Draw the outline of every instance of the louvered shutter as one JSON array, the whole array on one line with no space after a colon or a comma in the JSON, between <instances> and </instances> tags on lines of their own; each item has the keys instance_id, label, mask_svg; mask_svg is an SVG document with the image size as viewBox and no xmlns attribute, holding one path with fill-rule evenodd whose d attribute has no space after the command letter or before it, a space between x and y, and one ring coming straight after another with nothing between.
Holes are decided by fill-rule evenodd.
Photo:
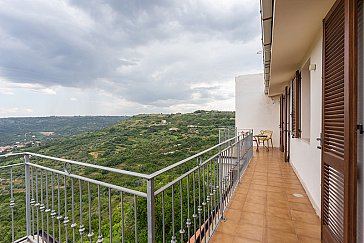
<instances>
[{"instance_id":1,"label":"louvered shutter","mask_svg":"<svg viewBox=\"0 0 364 243\"><path fill-rule=\"evenodd\" d=\"M301 115L300 113L301 109L300 105L301 103L301 76L299 71L296 71L295 76L295 77L292 81L292 136L295 138L299 138L301 130L300 125Z\"/></svg>"},{"instance_id":2,"label":"louvered shutter","mask_svg":"<svg viewBox=\"0 0 364 243\"><path fill-rule=\"evenodd\" d=\"M284 150L284 98L283 93L280 97L280 151L283 152Z\"/></svg>"},{"instance_id":3,"label":"louvered shutter","mask_svg":"<svg viewBox=\"0 0 364 243\"><path fill-rule=\"evenodd\" d=\"M323 144L322 149L322 180L321 187L322 193L321 197L322 215L322 242L339 242L352 243L356 242L356 133L355 129L356 117L355 105L356 99L355 91L356 75L356 45L355 22L356 14L355 1L347 0L341 0L336 2L324 20L323 57L323 105L322 110L323 114L322 125Z\"/></svg>"},{"instance_id":4,"label":"louvered shutter","mask_svg":"<svg viewBox=\"0 0 364 243\"><path fill-rule=\"evenodd\" d=\"M290 102L290 90L286 85L285 89L285 93L284 98L285 96L284 103L284 113L283 117L284 121L284 153L285 161L288 162L289 162L290 156L290 127L289 120Z\"/></svg>"}]
</instances>

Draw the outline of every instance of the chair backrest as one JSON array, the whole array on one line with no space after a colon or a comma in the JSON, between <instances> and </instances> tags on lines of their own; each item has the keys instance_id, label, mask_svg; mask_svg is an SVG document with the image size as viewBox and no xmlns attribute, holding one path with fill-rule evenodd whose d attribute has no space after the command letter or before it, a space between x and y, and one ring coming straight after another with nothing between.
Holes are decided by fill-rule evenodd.
<instances>
[{"instance_id":1,"label":"chair backrest","mask_svg":"<svg viewBox=\"0 0 364 243\"><path fill-rule=\"evenodd\" d=\"M260 130L261 134L266 135L268 139L272 138L272 135L273 131L271 130L261 130L261 132Z\"/></svg>"}]
</instances>

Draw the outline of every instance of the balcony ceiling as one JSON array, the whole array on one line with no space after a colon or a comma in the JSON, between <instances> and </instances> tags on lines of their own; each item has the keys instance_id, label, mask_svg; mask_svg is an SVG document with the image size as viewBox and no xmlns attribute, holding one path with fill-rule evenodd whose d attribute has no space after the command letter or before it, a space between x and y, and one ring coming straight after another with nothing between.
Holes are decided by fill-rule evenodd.
<instances>
[{"instance_id":1,"label":"balcony ceiling","mask_svg":"<svg viewBox=\"0 0 364 243\"><path fill-rule=\"evenodd\" d=\"M296 70L302 65L307 53L311 48L314 42L321 30L322 21L336 0L274 0L273 16L272 35L270 76L269 85L269 95L272 96L282 93L286 83L291 80ZM272 0L262 0L262 13L266 5L271 5ZM266 33L265 26L263 23L263 33Z\"/></svg>"}]
</instances>

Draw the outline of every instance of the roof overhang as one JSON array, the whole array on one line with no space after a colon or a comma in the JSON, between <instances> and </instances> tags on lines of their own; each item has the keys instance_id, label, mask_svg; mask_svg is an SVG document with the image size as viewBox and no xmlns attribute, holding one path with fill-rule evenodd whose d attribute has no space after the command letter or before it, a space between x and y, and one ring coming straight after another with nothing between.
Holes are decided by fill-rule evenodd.
<instances>
[{"instance_id":1,"label":"roof overhang","mask_svg":"<svg viewBox=\"0 0 364 243\"><path fill-rule=\"evenodd\" d=\"M322 21L336 0L261 0L262 39L263 51L264 73L264 77L266 89L266 93L270 96L274 96L282 93L285 85L293 78L296 70L300 68L303 64L304 59L322 29Z\"/></svg>"}]
</instances>

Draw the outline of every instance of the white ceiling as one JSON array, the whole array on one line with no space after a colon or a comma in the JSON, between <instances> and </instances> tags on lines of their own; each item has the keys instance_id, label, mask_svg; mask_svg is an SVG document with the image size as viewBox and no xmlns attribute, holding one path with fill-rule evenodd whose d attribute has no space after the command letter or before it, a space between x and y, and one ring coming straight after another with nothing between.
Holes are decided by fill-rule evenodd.
<instances>
[{"instance_id":1,"label":"white ceiling","mask_svg":"<svg viewBox=\"0 0 364 243\"><path fill-rule=\"evenodd\" d=\"M275 0L274 4L272 44L271 65L271 73L270 80L269 95L272 96L282 93L286 83L292 79L295 72L302 64L304 58L322 29L322 21L333 4L334 4L335 0Z\"/></svg>"}]
</instances>

